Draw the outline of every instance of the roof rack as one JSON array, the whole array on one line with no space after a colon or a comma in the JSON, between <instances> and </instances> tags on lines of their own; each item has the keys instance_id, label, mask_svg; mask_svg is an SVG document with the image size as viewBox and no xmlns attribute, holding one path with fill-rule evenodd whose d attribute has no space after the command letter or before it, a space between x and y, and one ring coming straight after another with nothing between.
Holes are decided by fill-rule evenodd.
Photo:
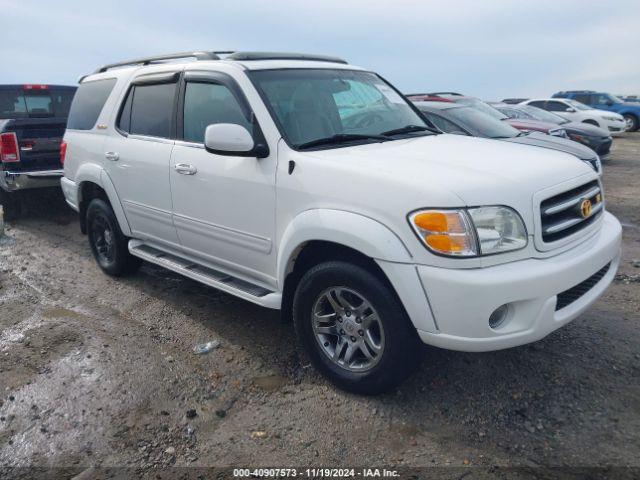
<instances>
[{"instance_id":1,"label":"roof rack","mask_svg":"<svg viewBox=\"0 0 640 480\"><path fill-rule=\"evenodd\" d=\"M567 90L565 91L561 91L557 93L597 93L596 91L592 90Z\"/></svg>"},{"instance_id":2,"label":"roof rack","mask_svg":"<svg viewBox=\"0 0 640 480\"><path fill-rule=\"evenodd\" d=\"M101 73L113 68L137 65L149 65L149 64L171 60L187 58L194 58L197 60L220 60L219 55L235 53L232 51L195 51L193 52L183 52L156 56L146 57L105 65L97 69L94 73Z\"/></svg>"},{"instance_id":3,"label":"roof rack","mask_svg":"<svg viewBox=\"0 0 640 480\"><path fill-rule=\"evenodd\" d=\"M301 60L326 62L347 64L346 60L336 57L321 55L294 53L264 52L246 52L224 51L196 51L192 52L182 52L134 59L105 65L97 69L92 73L102 73L114 68L137 65L147 65L172 60L194 58L199 61L210 60L221 60L220 55L227 55L224 59L240 61L261 60Z\"/></svg>"},{"instance_id":4,"label":"roof rack","mask_svg":"<svg viewBox=\"0 0 640 480\"><path fill-rule=\"evenodd\" d=\"M447 95L460 96L464 96L466 95L456 92L452 92L443 91L439 92L431 92L427 94L430 95L435 96L442 95Z\"/></svg>"},{"instance_id":5,"label":"roof rack","mask_svg":"<svg viewBox=\"0 0 640 480\"><path fill-rule=\"evenodd\" d=\"M225 59L230 60L242 61L263 60L295 60L314 61L336 63L347 64L348 62L341 58L323 55L297 53L279 52L236 52L227 56Z\"/></svg>"}]
</instances>

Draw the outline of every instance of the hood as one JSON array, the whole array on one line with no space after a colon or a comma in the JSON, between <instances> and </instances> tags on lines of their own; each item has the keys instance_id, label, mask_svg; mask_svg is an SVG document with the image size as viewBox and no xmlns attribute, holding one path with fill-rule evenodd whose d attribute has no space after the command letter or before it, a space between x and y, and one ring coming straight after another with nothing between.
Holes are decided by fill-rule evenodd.
<instances>
[{"instance_id":1,"label":"hood","mask_svg":"<svg viewBox=\"0 0 640 480\"><path fill-rule=\"evenodd\" d=\"M520 130L530 130L543 132L547 132L553 130L562 129L562 126L551 123L534 120L526 119L505 119L504 121L508 123L512 126Z\"/></svg>"},{"instance_id":2,"label":"hood","mask_svg":"<svg viewBox=\"0 0 640 480\"><path fill-rule=\"evenodd\" d=\"M614 118L618 120L624 121L624 120L623 116L613 111L606 110L600 109L595 109L595 108L588 111L591 112L591 113L602 117L606 116Z\"/></svg>"},{"instance_id":3,"label":"hood","mask_svg":"<svg viewBox=\"0 0 640 480\"><path fill-rule=\"evenodd\" d=\"M589 124L581 122L569 122L564 124L558 125L558 127L562 128L569 131L582 135L592 136L597 137L603 137L605 138L611 136L608 130Z\"/></svg>"},{"instance_id":4,"label":"hood","mask_svg":"<svg viewBox=\"0 0 640 480\"><path fill-rule=\"evenodd\" d=\"M297 155L314 157L314 169L324 165L333 175L359 182L371 182L384 188L381 192L390 191L408 195L418 191L424 200L429 200L432 194L441 206L455 206L439 202L446 197L448 204L457 201L459 205L506 204L512 199L529 202L535 192L581 176L595 173L590 167L579 161L573 156L553 148L533 148L526 144L448 134L441 134L401 140L309 152L297 152ZM451 194L457 196L459 200L452 199Z\"/></svg>"},{"instance_id":5,"label":"hood","mask_svg":"<svg viewBox=\"0 0 640 480\"><path fill-rule=\"evenodd\" d=\"M595 160L597 156L594 151L587 147L574 141L562 138L535 132L529 134L504 140L509 142L546 148L568 153L575 156L584 161L591 161Z\"/></svg>"}]
</instances>

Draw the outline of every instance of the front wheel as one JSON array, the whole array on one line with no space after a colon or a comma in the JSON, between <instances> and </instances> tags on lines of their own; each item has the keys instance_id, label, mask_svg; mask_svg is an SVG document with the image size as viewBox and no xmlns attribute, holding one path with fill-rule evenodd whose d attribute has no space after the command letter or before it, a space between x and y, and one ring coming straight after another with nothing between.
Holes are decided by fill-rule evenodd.
<instances>
[{"instance_id":1,"label":"front wheel","mask_svg":"<svg viewBox=\"0 0 640 480\"><path fill-rule=\"evenodd\" d=\"M134 272L141 265L141 260L129 253L127 244L128 240L121 231L114 213L110 205L102 199L96 198L89 203L86 214L87 230L90 246L96 261L104 272L113 276L119 276Z\"/></svg>"},{"instance_id":2,"label":"front wheel","mask_svg":"<svg viewBox=\"0 0 640 480\"><path fill-rule=\"evenodd\" d=\"M627 125L627 131L634 131L638 130L639 126L639 122L638 118L634 115L628 114L624 114L626 115L623 115L625 121Z\"/></svg>"},{"instance_id":3,"label":"front wheel","mask_svg":"<svg viewBox=\"0 0 640 480\"><path fill-rule=\"evenodd\" d=\"M301 345L316 368L338 387L348 391L364 394L376 394L393 388L411 373L419 363L420 344L416 332L396 295L386 283L365 268L341 261L331 261L312 267L301 279L295 294L293 311L294 323Z\"/></svg>"}]
</instances>

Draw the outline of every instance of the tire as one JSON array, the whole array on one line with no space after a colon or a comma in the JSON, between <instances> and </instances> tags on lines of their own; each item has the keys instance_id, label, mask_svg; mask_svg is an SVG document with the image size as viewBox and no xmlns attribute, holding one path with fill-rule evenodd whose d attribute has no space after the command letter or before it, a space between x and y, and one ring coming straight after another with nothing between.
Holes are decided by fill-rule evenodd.
<instances>
[{"instance_id":1,"label":"tire","mask_svg":"<svg viewBox=\"0 0 640 480\"><path fill-rule=\"evenodd\" d=\"M627 131L637 131L640 126L638 117L632 114L624 114L623 116L626 122L630 125Z\"/></svg>"},{"instance_id":2,"label":"tire","mask_svg":"<svg viewBox=\"0 0 640 480\"><path fill-rule=\"evenodd\" d=\"M344 390L360 394L378 394L392 389L405 379L419 364L421 347L417 334L395 292L385 282L363 267L341 261L330 261L313 267L303 275L297 287L293 302L293 312L294 324L300 346L316 368L335 385ZM327 323L316 324L314 312L321 314ZM338 312L331 305L337 305L342 308L341 313L332 315L331 311ZM343 302L334 294L340 292ZM368 353L367 357L361 348L365 348ZM329 296L338 302L331 303ZM351 359L346 362L349 350ZM322 331L333 333L321 334L318 329ZM335 361L338 344L340 349ZM344 364L338 364L341 357ZM363 301L362 305L358 301L358 297ZM345 305L355 307L350 310ZM365 322L367 330L364 334Z\"/></svg>"},{"instance_id":3,"label":"tire","mask_svg":"<svg viewBox=\"0 0 640 480\"><path fill-rule=\"evenodd\" d=\"M130 254L127 246L128 238L123 235L111 206L104 199L94 198L88 205L86 214L87 232L91 249L95 259L104 272L112 276L121 276L135 272L141 264L141 259Z\"/></svg>"},{"instance_id":4,"label":"tire","mask_svg":"<svg viewBox=\"0 0 640 480\"><path fill-rule=\"evenodd\" d=\"M4 214L4 219L8 221L12 221L18 218L22 211L22 206L19 198L17 193L13 192L7 192L0 187L0 205L2 205Z\"/></svg>"}]
</instances>

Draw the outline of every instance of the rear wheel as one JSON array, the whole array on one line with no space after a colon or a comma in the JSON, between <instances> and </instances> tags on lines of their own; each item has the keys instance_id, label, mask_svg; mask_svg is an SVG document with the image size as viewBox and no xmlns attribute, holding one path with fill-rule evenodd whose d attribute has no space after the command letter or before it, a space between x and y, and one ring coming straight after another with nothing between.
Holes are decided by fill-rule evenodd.
<instances>
[{"instance_id":1,"label":"rear wheel","mask_svg":"<svg viewBox=\"0 0 640 480\"><path fill-rule=\"evenodd\" d=\"M93 254L101 269L109 275L118 276L134 272L141 265L141 260L137 257L132 256L129 252L127 247L128 239L121 231L114 213L109 204L102 199L96 198L88 204L86 216L88 237Z\"/></svg>"},{"instance_id":2,"label":"rear wheel","mask_svg":"<svg viewBox=\"0 0 640 480\"><path fill-rule=\"evenodd\" d=\"M10 221L14 220L19 217L22 210L22 206L19 198L17 193L13 192L8 192L0 188L0 205L2 205L5 220Z\"/></svg>"},{"instance_id":3,"label":"rear wheel","mask_svg":"<svg viewBox=\"0 0 640 480\"><path fill-rule=\"evenodd\" d=\"M627 125L627 131L634 131L638 130L639 126L639 122L638 118L634 115L630 114L623 115L623 116Z\"/></svg>"},{"instance_id":4,"label":"rear wheel","mask_svg":"<svg viewBox=\"0 0 640 480\"><path fill-rule=\"evenodd\" d=\"M302 277L295 293L293 310L294 322L300 343L316 368L341 389L363 394L374 394L389 390L397 385L413 371L419 363L420 344L415 330L395 294L385 282L363 267L340 261L330 261L313 267Z\"/></svg>"}]
</instances>

